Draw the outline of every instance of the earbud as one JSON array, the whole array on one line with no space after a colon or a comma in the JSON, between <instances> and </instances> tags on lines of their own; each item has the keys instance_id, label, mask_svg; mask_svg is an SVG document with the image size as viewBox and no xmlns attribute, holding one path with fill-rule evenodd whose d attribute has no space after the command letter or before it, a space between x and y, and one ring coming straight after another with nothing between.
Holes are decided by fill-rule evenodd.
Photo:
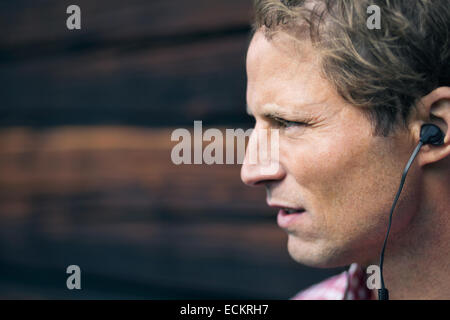
<instances>
[{"instance_id":1,"label":"earbud","mask_svg":"<svg viewBox=\"0 0 450 320\"><path fill-rule=\"evenodd\" d=\"M442 145L444 142L444 135L440 128L433 124L428 123L421 126L420 140L423 144Z\"/></svg>"}]
</instances>

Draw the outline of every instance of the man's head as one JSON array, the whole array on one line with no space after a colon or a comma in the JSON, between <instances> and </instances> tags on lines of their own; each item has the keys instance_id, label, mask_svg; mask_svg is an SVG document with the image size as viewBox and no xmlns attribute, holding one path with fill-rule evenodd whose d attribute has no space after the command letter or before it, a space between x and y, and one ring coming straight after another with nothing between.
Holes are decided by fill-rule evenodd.
<instances>
[{"instance_id":1,"label":"man's head","mask_svg":"<svg viewBox=\"0 0 450 320\"><path fill-rule=\"evenodd\" d=\"M450 163L450 78L449 49L450 11L447 0L437 1L333 1L327 0L295 1L259 0L255 2L256 12L255 32L247 53L247 72L248 76L247 101L249 111L256 119L255 129L279 129L279 170L271 175L263 175L258 164L244 163L241 174L244 182L250 185L264 185L267 190L267 201L271 206L306 209L287 229L288 235L288 249L294 259L306 265L328 267L344 265L354 262L367 263L377 258L386 229L388 214L404 166L419 139L421 125L429 121L439 126L445 134L444 145L439 147L424 147L410 171L406 185L396 211L391 237L404 241L411 241L405 235L421 223L427 224L427 218L422 216L424 211L448 211ZM381 30L369 30L366 25L367 9L373 3L381 8ZM442 195L435 195L437 189Z\"/></svg>"}]
</instances>

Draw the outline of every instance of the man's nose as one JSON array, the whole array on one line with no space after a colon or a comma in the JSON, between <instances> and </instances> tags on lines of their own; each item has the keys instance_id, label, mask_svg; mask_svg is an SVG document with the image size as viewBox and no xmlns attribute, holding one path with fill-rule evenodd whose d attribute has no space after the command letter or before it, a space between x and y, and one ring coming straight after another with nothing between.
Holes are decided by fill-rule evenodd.
<instances>
[{"instance_id":1,"label":"man's nose","mask_svg":"<svg viewBox=\"0 0 450 320\"><path fill-rule=\"evenodd\" d=\"M243 163L241 169L241 180L246 184L250 186L264 185L266 183L280 180L284 178L285 172L279 160L279 149L276 149L276 156L274 156L274 148L268 153L266 158L262 160L260 154L255 155L257 148L258 140L251 138L248 143ZM277 141L277 144L276 148L279 148ZM254 130L252 134L256 133Z\"/></svg>"}]
</instances>

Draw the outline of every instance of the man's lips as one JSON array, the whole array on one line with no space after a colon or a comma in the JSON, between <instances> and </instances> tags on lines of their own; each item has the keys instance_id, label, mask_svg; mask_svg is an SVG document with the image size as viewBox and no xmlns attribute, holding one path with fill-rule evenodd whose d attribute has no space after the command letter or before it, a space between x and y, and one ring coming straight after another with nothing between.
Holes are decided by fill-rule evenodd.
<instances>
[{"instance_id":1,"label":"man's lips","mask_svg":"<svg viewBox=\"0 0 450 320\"><path fill-rule=\"evenodd\" d=\"M268 203L270 207L278 208L279 210L277 218L277 223L281 228L285 228L286 229L290 226L295 223L295 222L305 211L306 210L302 207L295 207L282 204Z\"/></svg>"},{"instance_id":2,"label":"man's lips","mask_svg":"<svg viewBox=\"0 0 450 320\"><path fill-rule=\"evenodd\" d=\"M289 214L300 213L304 212L306 210L302 207L296 207L288 205L273 203L268 203L269 206L275 208L277 208L283 211L284 211L285 214Z\"/></svg>"}]
</instances>

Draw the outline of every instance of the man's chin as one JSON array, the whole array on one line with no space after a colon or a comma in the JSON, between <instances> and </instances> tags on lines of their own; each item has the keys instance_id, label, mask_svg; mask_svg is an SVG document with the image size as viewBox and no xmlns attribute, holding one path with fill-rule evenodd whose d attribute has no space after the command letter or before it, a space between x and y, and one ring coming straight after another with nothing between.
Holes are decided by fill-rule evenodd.
<instances>
[{"instance_id":1,"label":"man's chin","mask_svg":"<svg viewBox=\"0 0 450 320\"><path fill-rule=\"evenodd\" d=\"M320 268L333 268L340 267L353 263L348 261L345 261L335 248L331 249L325 246L320 244L320 241L310 242L304 242L293 235L289 235L287 246L288 252L292 259L301 264L309 267Z\"/></svg>"}]
</instances>

